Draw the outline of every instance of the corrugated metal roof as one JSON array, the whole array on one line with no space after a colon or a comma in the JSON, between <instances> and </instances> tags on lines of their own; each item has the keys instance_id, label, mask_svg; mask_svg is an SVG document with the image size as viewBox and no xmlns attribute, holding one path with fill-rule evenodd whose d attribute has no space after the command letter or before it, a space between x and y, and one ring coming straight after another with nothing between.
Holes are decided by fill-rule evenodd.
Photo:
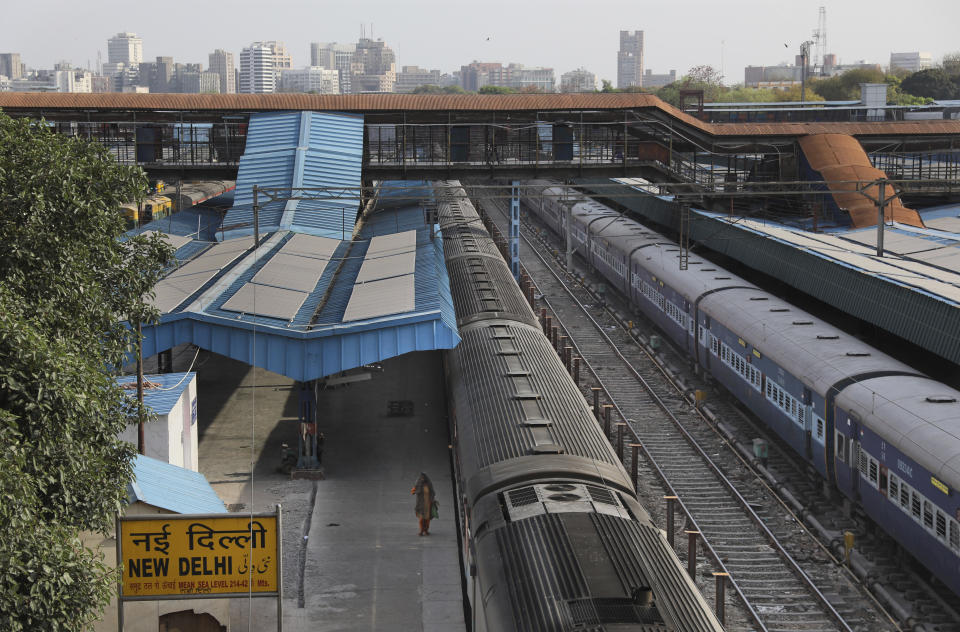
<instances>
[{"instance_id":1,"label":"corrugated metal roof","mask_svg":"<svg viewBox=\"0 0 960 632\"><path fill-rule=\"evenodd\" d=\"M144 404L158 415L166 415L170 413L179 400L182 394L196 378L196 372L186 372L177 373L157 374L144 376L146 382L157 385L153 387L144 389ZM137 379L136 375L116 377L116 382L121 385L136 385ZM136 388L128 390L132 397L136 398Z\"/></svg>"},{"instance_id":2,"label":"corrugated metal roof","mask_svg":"<svg viewBox=\"0 0 960 632\"><path fill-rule=\"evenodd\" d=\"M960 121L912 121L852 123L842 122L807 123L706 123L682 112L653 95L628 93L566 94L456 95L369 94L353 95L265 94L145 94L15 93L0 93L0 107L9 110L25 109L32 110L83 109L108 110L162 110L260 112L286 110L334 111L363 113L413 111L422 112L469 111L514 111L653 109L708 134L719 136L780 136L793 137L821 133L840 133L858 136L877 135L939 135L960 134Z\"/></svg>"},{"instance_id":3,"label":"corrugated metal roof","mask_svg":"<svg viewBox=\"0 0 960 632\"><path fill-rule=\"evenodd\" d=\"M185 342L300 380L314 379L411 351L452 348L459 343L448 278L444 264L441 234L431 235L421 206L377 210L365 218L355 241L341 241L333 251L327 239L279 230L263 240L259 250L246 252L226 270L221 270L171 312L163 315L159 325L145 327L144 354L151 355ZM412 296L407 291L403 313L364 316L364 320L344 322L344 314L371 239L395 233L405 233L403 244L415 244ZM297 295L296 312L267 303L267 311L261 308L265 294L258 294L257 314L251 314L252 303L244 303L238 294L280 254L288 254L325 264L316 287ZM250 237L220 242L221 248Z\"/></svg>"},{"instance_id":4,"label":"corrugated metal roof","mask_svg":"<svg viewBox=\"0 0 960 632\"><path fill-rule=\"evenodd\" d=\"M834 258L823 252L774 237L738 220L732 222L725 216L696 211L692 216L690 237L705 246L786 283L836 308L873 324L953 362L960 363L960 311L957 304L924 287L912 286L904 282L905 277L917 278L927 276L935 284L942 275L932 268L924 275L908 268L886 276ZM609 180L589 180L583 187L590 191L590 183L605 183L606 187L594 190L595 195L613 199L636 214L678 231L680 215L676 203L653 196L618 196L609 190ZM869 248L851 244L845 248L838 245L835 250L857 251L869 257ZM889 266L894 257L885 257L877 263ZM828 236L823 234L810 234L818 240ZM773 228L784 230L784 226L769 224Z\"/></svg>"},{"instance_id":5,"label":"corrugated metal roof","mask_svg":"<svg viewBox=\"0 0 960 632\"><path fill-rule=\"evenodd\" d=\"M352 233L359 205L355 190L361 183L361 167L363 147L363 120L360 116L312 112L252 113L246 148L239 165L235 203L224 220L224 230L230 235L252 234L253 218L253 186L281 188L314 187L333 187L327 192L310 193L316 199L267 201L266 195L260 197L259 227L263 230L291 229L301 232L344 239ZM348 195L337 192L337 186L352 192Z\"/></svg>"},{"instance_id":6,"label":"corrugated metal roof","mask_svg":"<svg viewBox=\"0 0 960 632\"><path fill-rule=\"evenodd\" d=\"M173 465L142 455L137 455L133 465L135 480L128 485L128 499L131 504L138 501L165 510L180 514L228 513L224 503L217 495L203 474Z\"/></svg>"}]
</instances>

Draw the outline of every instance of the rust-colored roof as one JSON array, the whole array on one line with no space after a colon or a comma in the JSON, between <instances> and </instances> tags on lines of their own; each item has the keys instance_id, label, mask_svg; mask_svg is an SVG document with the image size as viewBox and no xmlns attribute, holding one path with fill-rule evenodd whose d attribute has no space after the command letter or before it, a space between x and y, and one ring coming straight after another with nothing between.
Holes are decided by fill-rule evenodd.
<instances>
[{"instance_id":1,"label":"rust-colored roof","mask_svg":"<svg viewBox=\"0 0 960 632\"><path fill-rule=\"evenodd\" d=\"M48 110L65 109L116 110L183 110L188 111L221 110L233 111L318 110L350 112L510 111L587 110L623 110L654 109L707 134L720 137L786 136L791 137L831 133L859 136L878 135L960 135L960 121L914 121L851 123L846 122L806 123L706 123L682 112L653 95L634 93L554 94L462 95L371 94L353 95L267 94L167 94L104 93L100 94L60 93L7 93L0 93L0 108Z\"/></svg>"},{"instance_id":2,"label":"rust-colored roof","mask_svg":"<svg viewBox=\"0 0 960 632\"><path fill-rule=\"evenodd\" d=\"M876 226L878 219L878 205L857 191L856 182L866 183L887 177L883 171L873 167L866 153L858 141L851 136L839 134L820 134L801 137L798 142L812 168L821 174L838 206L847 209L854 227ZM923 228L923 222L918 212L903 205L899 198L894 198L885 208L885 216L895 221ZM872 198L879 198L880 187L875 185L863 191ZM894 197L895 191L891 185L884 185L884 197Z\"/></svg>"}]
</instances>

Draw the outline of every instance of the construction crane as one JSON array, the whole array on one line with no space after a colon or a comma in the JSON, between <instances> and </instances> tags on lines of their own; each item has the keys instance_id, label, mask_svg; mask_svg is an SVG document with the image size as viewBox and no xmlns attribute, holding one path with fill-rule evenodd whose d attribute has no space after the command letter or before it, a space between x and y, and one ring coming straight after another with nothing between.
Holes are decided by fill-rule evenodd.
<instances>
[{"instance_id":1,"label":"construction crane","mask_svg":"<svg viewBox=\"0 0 960 632\"><path fill-rule=\"evenodd\" d=\"M825 6L819 6L818 27L813 31L812 40L815 46L813 58L811 66L817 75L823 75L826 55L827 51L826 10Z\"/></svg>"}]
</instances>

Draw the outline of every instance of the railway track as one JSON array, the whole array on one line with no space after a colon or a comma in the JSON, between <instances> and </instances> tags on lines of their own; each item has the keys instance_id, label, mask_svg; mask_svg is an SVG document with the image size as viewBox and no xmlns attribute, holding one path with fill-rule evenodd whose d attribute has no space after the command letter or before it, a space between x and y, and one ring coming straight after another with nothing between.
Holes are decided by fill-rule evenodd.
<instances>
[{"instance_id":1,"label":"railway track","mask_svg":"<svg viewBox=\"0 0 960 632\"><path fill-rule=\"evenodd\" d=\"M596 298L581 286L565 281L562 270L524 228L521 232L521 260L550 310L629 428L670 494L678 496L689 530L697 530L716 566L730 574L730 582L757 628L772 631L831 630L897 630L883 612L872 607L858 585L845 572L839 572L835 562L793 517L768 496L764 487L753 483L741 492L743 481L733 481L722 472L743 469L742 463L717 463L737 458L719 439L712 445L702 445L694 435L703 433L704 419L663 370L635 341L608 311L594 304ZM498 200L484 200L480 205L503 227L506 215Z\"/></svg>"}]
</instances>

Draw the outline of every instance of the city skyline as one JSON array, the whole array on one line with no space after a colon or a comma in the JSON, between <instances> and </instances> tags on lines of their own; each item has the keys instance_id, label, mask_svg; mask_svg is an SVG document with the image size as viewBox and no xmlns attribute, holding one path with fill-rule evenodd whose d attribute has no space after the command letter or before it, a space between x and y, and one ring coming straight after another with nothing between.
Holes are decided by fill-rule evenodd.
<instances>
[{"instance_id":1,"label":"city skyline","mask_svg":"<svg viewBox=\"0 0 960 632\"><path fill-rule=\"evenodd\" d=\"M402 15L396 15L396 3L369 0L342 7L314 5L304 0L277 0L269 13L248 0L231 4L236 20L211 6L174 0L165 4L169 11L190 17L173 30L164 27L147 8L111 0L100 2L96 11L45 0L10 7L0 35L0 52L17 52L30 68L50 68L63 59L78 67L95 67L98 49L107 62L107 39L119 32L132 31L143 39L143 59L172 55L177 61L205 63L212 50L223 49L239 57L241 49L260 39L285 41L296 68L309 65L311 41L350 42L359 39L362 21L367 37L382 38L397 53L397 68L409 64L451 72L473 61L511 63L554 68L556 75L581 67L615 83L619 30L644 30L644 67L660 74L675 68L680 76L693 66L706 63L724 72L727 84L742 83L745 66L792 63L802 41L811 38L821 1L781 4L751 0L735 0L720 7L697 0L684 6L602 0L590 4L590 19L582 18L582 3L535 1L519 5L496 0L485 5L485 10L465 20L466 3L411 0ZM891 0L880 0L867 14L850 6L827 6L827 50L848 64L861 59L886 66L891 52L918 50L931 52L935 61L960 48L951 30L960 19L960 5L946 4L925 11L897 12ZM45 40L21 25L39 13L45 15L45 31L70 33L65 37ZM305 19L290 20L292 13L303 14ZM257 20L243 19L256 9Z\"/></svg>"}]
</instances>

